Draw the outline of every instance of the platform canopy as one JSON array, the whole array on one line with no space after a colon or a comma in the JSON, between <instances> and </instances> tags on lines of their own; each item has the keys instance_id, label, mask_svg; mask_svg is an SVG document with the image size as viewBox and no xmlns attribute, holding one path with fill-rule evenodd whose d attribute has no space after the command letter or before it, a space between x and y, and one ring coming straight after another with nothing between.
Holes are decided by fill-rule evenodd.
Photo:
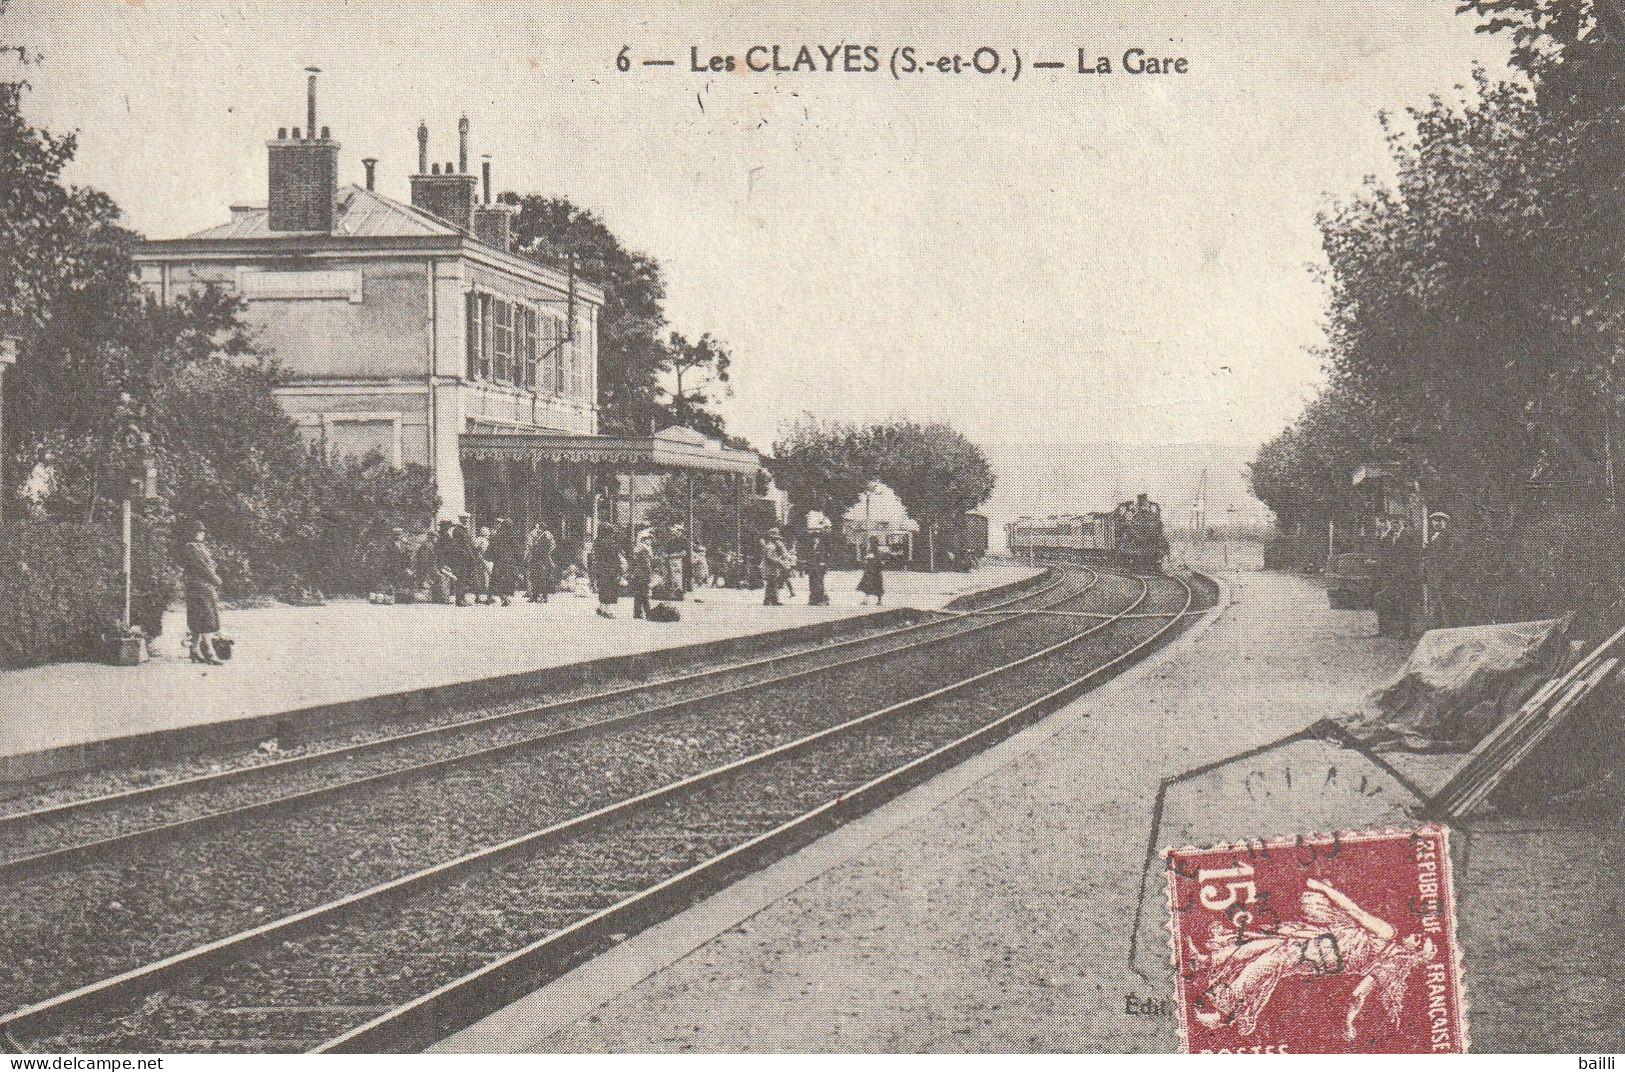
<instances>
[{"instance_id":1,"label":"platform canopy","mask_svg":"<svg viewBox=\"0 0 1625 1072\"><path fill-rule=\"evenodd\" d=\"M610 467L620 472L648 473L686 471L711 472L754 478L762 466L757 452L730 448L689 428L670 428L646 437L624 437L561 433L466 433L460 436L460 451L464 461L527 461Z\"/></svg>"}]
</instances>

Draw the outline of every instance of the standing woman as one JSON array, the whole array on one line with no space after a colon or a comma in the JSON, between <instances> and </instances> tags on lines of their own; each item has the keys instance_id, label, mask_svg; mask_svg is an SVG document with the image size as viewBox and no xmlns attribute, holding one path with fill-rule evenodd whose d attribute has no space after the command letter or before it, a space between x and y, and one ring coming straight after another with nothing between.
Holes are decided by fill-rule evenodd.
<instances>
[{"instance_id":1,"label":"standing woman","mask_svg":"<svg viewBox=\"0 0 1625 1072\"><path fill-rule=\"evenodd\" d=\"M880 549L878 540L872 539L862 562L862 573L857 587L860 592L864 593L864 605L868 605L868 599L873 596L876 606L882 605L884 592L883 566L884 559Z\"/></svg>"},{"instance_id":2,"label":"standing woman","mask_svg":"<svg viewBox=\"0 0 1625 1072\"><path fill-rule=\"evenodd\" d=\"M526 555L528 571L528 597L531 602L545 602L554 589L556 568L555 561L556 541L550 530L538 523L533 532Z\"/></svg>"},{"instance_id":3,"label":"standing woman","mask_svg":"<svg viewBox=\"0 0 1625 1072\"><path fill-rule=\"evenodd\" d=\"M212 554L207 546L205 529L200 523L191 530L192 535L182 552L188 630L190 634L190 656L193 661L216 665L222 664L214 649L211 638L220 631L218 591L222 584Z\"/></svg>"},{"instance_id":4,"label":"standing woman","mask_svg":"<svg viewBox=\"0 0 1625 1072\"><path fill-rule=\"evenodd\" d=\"M619 549L619 535L614 525L604 523L593 543L589 567L599 601L596 612L600 617L614 618L612 609L618 603L621 580L626 571L626 561Z\"/></svg>"}]
</instances>

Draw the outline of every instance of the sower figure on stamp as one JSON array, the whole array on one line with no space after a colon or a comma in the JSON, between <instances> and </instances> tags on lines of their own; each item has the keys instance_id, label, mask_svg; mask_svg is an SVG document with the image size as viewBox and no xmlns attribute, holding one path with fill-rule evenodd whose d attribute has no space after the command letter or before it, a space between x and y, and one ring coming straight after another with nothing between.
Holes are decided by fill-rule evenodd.
<instances>
[{"instance_id":1,"label":"sower figure on stamp","mask_svg":"<svg viewBox=\"0 0 1625 1072\"><path fill-rule=\"evenodd\" d=\"M1283 922L1265 934L1239 942L1235 931L1216 923L1203 951L1187 938L1190 963L1205 975L1203 994L1211 1008L1192 1010L1195 1019L1207 1028L1232 1026L1242 1035L1251 1035L1278 985L1288 977L1359 976L1343 1026L1346 1040L1354 1040L1357 1021L1370 996L1376 993L1392 1024L1397 1025L1410 972L1435 957L1433 941L1414 934L1400 939L1394 926L1364 910L1350 898L1322 880L1310 879L1299 903L1304 922Z\"/></svg>"}]
</instances>

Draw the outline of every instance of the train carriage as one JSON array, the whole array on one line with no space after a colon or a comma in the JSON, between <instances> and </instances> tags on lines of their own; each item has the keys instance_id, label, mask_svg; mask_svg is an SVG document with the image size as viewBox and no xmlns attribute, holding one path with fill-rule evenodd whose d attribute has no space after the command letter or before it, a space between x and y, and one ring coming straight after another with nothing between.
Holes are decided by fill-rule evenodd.
<instances>
[{"instance_id":1,"label":"train carriage","mask_svg":"<svg viewBox=\"0 0 1625 1072\"><path fill-rule=\"evenodd\" d=\"M1088 514L1019 519L1006 525L1007 546L1011 553L1023 557L1039 558L1064 553L1072 559L1121 565L1146 572L1159 572L1169 550L1160 515L1160 505L1142 493L1134 499L1121 502L1111 511Z\"/></svg>"}]
</instances>

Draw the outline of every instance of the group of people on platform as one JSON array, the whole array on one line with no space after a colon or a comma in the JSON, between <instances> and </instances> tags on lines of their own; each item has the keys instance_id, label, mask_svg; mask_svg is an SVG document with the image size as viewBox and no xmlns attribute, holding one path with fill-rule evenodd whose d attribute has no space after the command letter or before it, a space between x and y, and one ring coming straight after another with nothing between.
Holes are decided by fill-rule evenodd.
<instances>
[{"instance_id":1,"label":"group of people on platform","mask_svg":"<svg viewBox=\"0 0 1625 1072\"><path fill-rule=\"evenodd\" d=\"M530 602L546 602L550 595L578 584L583 571L573 560L560 569L558 540L550 530L538 522L526 530L513 521L499 518L493 526L475 528L471 524L446 520L431 528L415 546L402 529L395 529L384 559L388 563L383 591L426 592L431 600L461 606L498 603L506 607L523 591Z\"/></svg>"},{"instance_id":2,"label":"group of people on platform","mask_svg":"<svg viewBox=\"0 0 1625 1072\"><path fill-rule=\"evenodd\" d=\"M641 527L626 554L616 525L607 523L574 554L561 555L557 538L540 522L527 529L501 518L492 527L475 529L466 523L443 521L414 542L402 528L395 528L384 550L378 594L426 596L431 600L463 606L497 603L507 607L523 592L530 602L545 602L557 592L598 596L597 614L610 619L623 591L631 597L633 618L647 619L660 586L682 587L669 568L671 555L656 551L654 529ZM697 544L686 554L695 587L752 587L749 565L755 565L764 591L763 605L782 606L781 593L795 597L793 574L799 570L807 577L807 605L827 606L830 602L825 580L833 558L831 532L811 530L797 549L776 526L762 535L756 564L730 552L722 556L721 568L713 573L706 548ZM183 526L177 551L184 588L189 654L193 661L219 666L232 644L222 633L219 598L222 581L202 523ZM860 556L861 574L857 587L865 605L883 603L887 554L874 539ZM157 594L134 610L151 655L162 630L168 598ZM679 528L669 534L680 546L685 537Z\"/></svg>"},{"instance_id":3,"label":"group of people on platform","mask_svg":"<svg viewBox=\"0 0 1625 1072\"><path fill-rule=\"evenodd\" d=\"M1429 514L1426 534L1419 533L1402 517L1379 518L1373 553L1375 568L1372 579L1373 604L1378 616L1378 633L1383 636L1410 637L1415 627L1448 628L1461 624L1461 613L1450 578L1453 543L1450 515L1440 510Z\"/></svg>"},{"instance_id":4,"label":"group of people on platform","mask_svg":"<svg viewBox=\"0 0 1625 1072\"><path fill-rule=\"evenodd\" d=\"M825 583L832 558L831 535L825 528L809 532L800 551L786 542L778 528L772 528L762 538L761 566L764 588L764 605L773 606L782 605L779 595L781 587L790 598L795 596L792 577L798 568L808 577L808 606L826 606L831 604ZM872 599L877 606L884 602L884 573L887 557L877 540L872 540L860 558L861 574L857 588L863 595L864 606Z\"/></svg>"},{"instance_id":5,"label":"group of people on platform","mask_svg":"<svg viewBox=\"0 0 1625 1072\"><path fill-rule=\"evenodd\" d=\"M416 540L397 527L385 548L375 601L393 601L406 596L462 606L511 603L523 593L530 602L545 602L555 593L597 594L599 616L610 617L623 594L631 598L633 618L646 618L658 591L683 588L682 569L690 571L690 587L762 587L764 606L784 605L781 596L795 597L794 574L801 571L808 579L808 606L830 605L825 579L834 559L833 534L826 529L810 531L796 547L777 526L762 534L754 557L723 551L715 567L704 545L689 545L680 525L663 532L662 547L657 547L655 528L640 526L628 546L616 524L603 522L594 536L565 553L551 530L538 522L528 529L500 517L489 527L475 527L466 519L441 521ZM873 540L860 558L862 573L858 586L866 603L883 604L886 552Z\"/></svg>"}]
</instances>

